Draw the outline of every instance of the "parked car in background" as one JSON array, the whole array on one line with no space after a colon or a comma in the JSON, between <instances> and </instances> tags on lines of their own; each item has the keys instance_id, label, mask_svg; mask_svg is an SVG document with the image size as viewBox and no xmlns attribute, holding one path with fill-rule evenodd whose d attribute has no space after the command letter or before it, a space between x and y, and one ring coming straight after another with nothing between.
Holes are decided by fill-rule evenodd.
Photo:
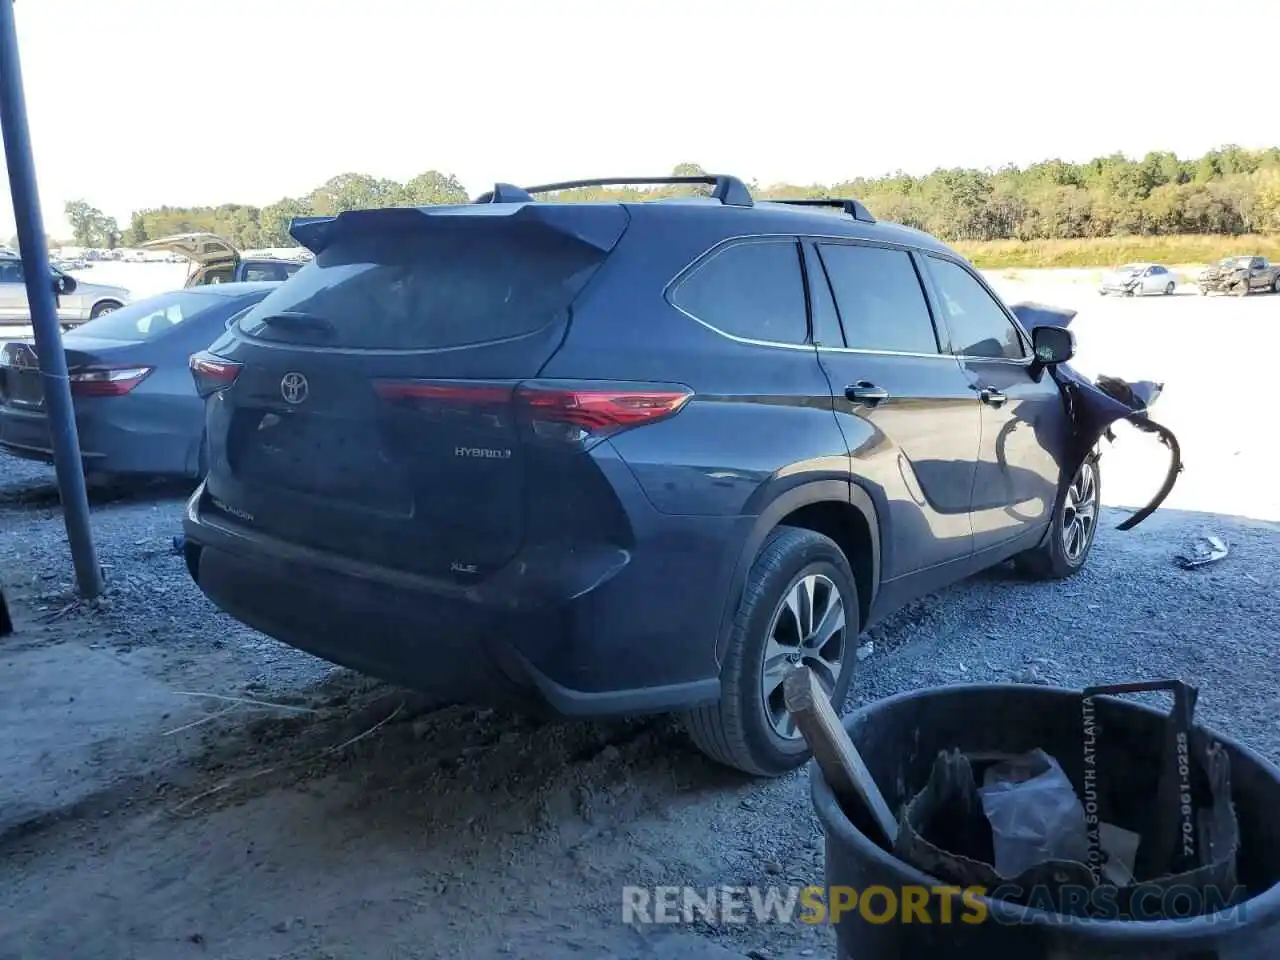
<instances>
[{"instance_id":1,"label":"parked car in background","mask_svg":"<svg viewBox=\"0 0 1280 960\"><path fill-rule=\"evenodd\" d=\"M1162 265L1150 263L1129 263L1116 268L1105 276L1099 289L1101 295L1116 294L1131 296L1140 296L1152 294L1170 295L1174 293L1176 288L1176 279L1174 274Z\"/></svg>"},{"instance_id":2,"label":"parked car in background","mask_svg":"<svg viewBox=\"0 0 1280 960\"><path fill-rule=\"evenodd\" d=\"M1100 469L1095 447L1106 424L1133 410L1059 365L1075 351L1065 319L1026 330L967 261L928 234L875 220L859 202L755 202L740 179L716 176L714 198L644 203L535 202L530 193L505 185L471 205L372 210L295 220L291 232L317 259L243 315L191 365L207 404L208 475L186 506L184 555L193 579L217 605L253 628L333 661L458 700L533 698L573 716L682 711L693 739L711 758L756 774L777 775L802 763L808 752L782 701L784 676L797 663L810 666L840 710L853 680L861 630L919 596L1013 557L1032 578L1066 578L1086 565L1099 519Z\"/></svg>"},{"instance_id":3,"label":"parked car in background","mask_svg":"<svg viewBox=\"0 0 1280 960\"><path fill-rule=\"evenodd\" d=\"M57 297L57 310L60 323L68 329L118 309L131 301L131 294L124 288L76 280L73 292ZM29 325L31 317L24 278L25 274L22 260L17 255L0 255L0 325ZM64 273L59 267L50 265L55 279Z\"/></svg>"},{"instance_id":4,"label":"parked car in background","mask_svg":"<svg viewBox=\"0 0 1280 960\"><path fill-rule=\"evenodd\" d=\"M192 383L188 363L191 354L208 346L225 328L230 317L263 299L278 283L248 283L170 292L137 302L82 325L63 337L79 437L86 473L92 476L147 475L184 475L194 477L203 474L203 403ZM31 340L6 342L0 349L0 449L28 459L52 461L51 441L35 351Z\"/></svg>"},{"instance_id":5,"label":"parked car in background","mask_svg":"<svg viewBox=\"0 0 1280 960\"><path fill-rule=\"evenodd\" d=\"M1280 271L1264 257L1251 255L1225 258L1202 272L1197 282L1202 296L1212 292L1231 293L1241 297L1256 292L1271 292L1280 293Z\"/></svg>"},{"instance_id":6,"label":"parked car in background","mask_svg":"<svg viewBox=\"0 0 1280 960\"><path fill-rule=\"evenodd\" d=\"M142 248L149 250L162 250L177 254L191 262L194 268L187 278L186 287L231 282L258 281L283 281L298 271L304 261L269 258L246 258L230 243L212 233L190 233L163 238L147 242Z\"/></svg>"}]
</instances>

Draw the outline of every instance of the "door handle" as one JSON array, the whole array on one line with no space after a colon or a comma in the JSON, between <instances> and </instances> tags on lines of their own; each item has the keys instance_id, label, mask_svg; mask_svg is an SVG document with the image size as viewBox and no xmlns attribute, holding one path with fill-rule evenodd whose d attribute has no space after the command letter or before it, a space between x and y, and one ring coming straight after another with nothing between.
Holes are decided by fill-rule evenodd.
<instances>
[{"instance_id":1,"label":"door handle","mask_svg":"<svg viewBox=\"0 0 1280 960\"><path fill-rule=\"evenodd\" d=\"M861 380L845 388L845 398L854 403L869 406L873 406L889 398L889 392L883 388L864 380Z\"/></svg>"},{"instance_id":2,"label":"door handle","mask_svg":"<svg viewBox=\"0 0 1280 960\"><path fill-rule=\"evenodd\" d=\"M1007 399L1006 395L992 387L984 387L979 390L979 399L984 403L997 408L1003 405Z\"/></svg>"}]
</instances>

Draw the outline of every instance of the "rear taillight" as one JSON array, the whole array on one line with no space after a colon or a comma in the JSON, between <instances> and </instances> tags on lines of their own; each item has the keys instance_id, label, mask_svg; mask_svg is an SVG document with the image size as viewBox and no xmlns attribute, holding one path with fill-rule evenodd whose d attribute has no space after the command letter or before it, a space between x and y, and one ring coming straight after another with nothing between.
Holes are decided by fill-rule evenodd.
<instances>
[{"instance_id":1,"label":"rear taillight","mask_svg":"<svg viewBox=\"0 0 1280 960\"><path fill-rule=\"evenodd\" d=\"M147 366L121 367L93 366L84 366L69 371L70 390L73 396L84 397L100 397L121 396L129 393L151 373L154 368Z\"/></svg>"},{"instance_id":2,"label":"rear taillight","mask_svg":"<svg viewBox=\"0 0 1280 960\"><path fill-rule=\"evenodd\" d=\"M682 385L603 383L584 381L533 381L523 383L516 389L515 398L518 416L522 426L532 439L588 445L627 429L660 421L678 413L692 396L692 391Z\"/></svg>"},{"instance_id":3,"label":"rear taillight","mask_svg":"<svg viewBox=\"0 0 1280 960\"><path fill-rule=\"evenodd\" d=\"M189 365L199 397L205 398L232 385L239 375L242 365L236 362L227 360L204 351L191 355Z\"/></svg>"},{"instance_id":4,"label":"rear taillight","mask_svg":"<svg viewBox=\"0 0 1280 960\"><path fill-rule=\"evenodd\" d=\"M388 380L375 382L377 395L398 406L407 406L436 418L473 416L495 426L511 417L528 440L569 444L585 447L624 430L665 419L677 413L694 394L684 385L593 381L526 381L521 383L429 380Z\"/></svg>"}]
</instances>

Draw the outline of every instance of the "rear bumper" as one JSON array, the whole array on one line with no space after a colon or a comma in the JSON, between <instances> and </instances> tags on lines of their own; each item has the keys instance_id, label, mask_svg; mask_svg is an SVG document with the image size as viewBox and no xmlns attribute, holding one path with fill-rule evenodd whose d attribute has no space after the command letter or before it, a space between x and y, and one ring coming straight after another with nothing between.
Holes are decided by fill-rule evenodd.
<instances>
[{"instance_id":1,"label":"rear bumper","mask_svg":"<svg viewBox=\"0 0 1280 960\"><path fill-rule=\"evenodd\" d=\"M22 458L52 463L54 458L47 414L42 410L25 410L7 405L0 408L0 449ZM82 457L87 471L102 465L107 456L95 448L91 429L81 429L77 422Z\"/></svg>"},{"instance_id":2,"label":"rear bumper","mask_svg":"<svg viewBox=\"0 0 1280 960\"><path fill-rule=\"evenodd\" d=\"M76 419L78 440L86 473L108 475L181 475L189 473L193 448L198 442L198 432L192 436L160 430L149 430L145 425L124 419L124 426L78 409ZM53 454L48 417L43 409L28 410L11 405L0 406L0 449L22 458L53 463Z\"/></svg>"},{"instance_id":3,"label":"rear bumper","mask_svg":"<svg viewBox=\"0 0 1280 960\"><path fill-rule=\"evenodd\" d=\"M384 568L265 536L221 515L205 498L203 484L188 503L184 525L187 566L200 588L217 606L247 625L314 655L389 681L464 702L500 701L515 692L533 695L566 716L602 716L665 712L714 701L719 697L719 669L715 652L722 602L748 522L740 518L648 517L647 536L632 549L577 544L527 550L482 584L468 587Z\"/></svg>"}]
</instances>

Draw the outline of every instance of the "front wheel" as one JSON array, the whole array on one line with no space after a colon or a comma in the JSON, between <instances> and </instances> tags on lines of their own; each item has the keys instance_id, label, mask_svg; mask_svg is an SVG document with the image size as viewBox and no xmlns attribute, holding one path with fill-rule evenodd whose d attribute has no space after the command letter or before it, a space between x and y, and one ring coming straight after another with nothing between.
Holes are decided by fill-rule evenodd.
<instances>
[{"instance_id":1,"label":"front wheel","mask_svg":"<svg viewBox=\"0 0 1280 960\"><path fill-rule=\"evenodd\" d=\"M1242 280L1233 289L1234 294L1238 297L1242 297L1247 296L1250 292L1249 282L1246 280Z\"/></svg>"},{"instance_id":2,"label":"front wheel","mask_svg":"<svg viewBox=\"0 0 1280 960\"><path fill-rule=\"evenodd\" d=\"M754 775L779 776L805 763L811 754L783 701L783 681L794 666L808 665L829 695L838 714L843 706L856 663L855 639L860 631L858 593L849 563L838 544L821 534L802 528L780 527L770 535L753 563L735 619L721 675L720 702L690 711L682 718L692 740L709 758Z\"/></svg>"},{"instance_id":3,"label":"front wheel","mask_svg":"<svg viewBox=\"0 0 1280 960\"><path fill-rule=\"evenodd\" d=\"M121 304L114 301L104 301L94 305L91 311L90 319L96 319L104 315L112 312L120 308Z\"/></svg>"},{"instance_id":4,"label":"front wheel","mask_svg":"<svg viewBox=\"0 0 1280 960\"><path fill-rule=\"evenodd\" d=\"M1101 481L1099 462L1096 456L1090 456L1081 465L1056 505L1050 531L1041 545L1019 556L1016 562L1020 570L1033 579L1044 580L1064 579L1077 573L1084 567L1093 546L1101 505L1100 501Z\"/></svg>"},{"instance_id":5,"label":"front wheel","mask_svg":"<svg viewBox=\"0 0 1280 960\"><path fill-rule=\"evenodd\" d=\"M1174 282L1169 282L1166 286L1164 292L1166 296L1174 294L1175 286Z\"/></svg>"},{"instance_id":6,"label":"front wheel","mask_svg":"<svg viewBox=\"0 0 1280 960\"><path fill-rule=\"evenodd\" d=\"M1273 281L1272 290L1273 293L1280 294L1280 275L1279 273Z\"/></svg>"}]
</instances>

